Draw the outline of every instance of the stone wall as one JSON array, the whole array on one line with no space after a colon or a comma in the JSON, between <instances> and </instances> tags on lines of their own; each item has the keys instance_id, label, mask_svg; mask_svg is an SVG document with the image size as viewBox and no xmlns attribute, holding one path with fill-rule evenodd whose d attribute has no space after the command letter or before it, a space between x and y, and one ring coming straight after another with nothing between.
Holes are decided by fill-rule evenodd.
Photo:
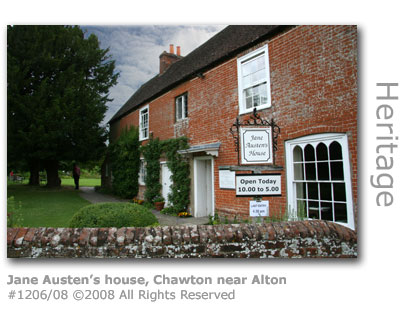
<instances>
[{"instance_id":1,"label":"stone wall","mask_svg":"<svg viewBox=\"0 0 409 320\"><path fill-rule=\"evenodd\" d=\"M172 226L145 228L85 228L81 229L59 228L8 228L7 233L7 252L9 258L145 258L151 257L160 258L208 258L212 257L225 258L325 258L357 257L357 237L355 231L331 222L321 221L304 221L302 222L280 222L260 224L180 226Z\"/></svg>"}]
</instances>

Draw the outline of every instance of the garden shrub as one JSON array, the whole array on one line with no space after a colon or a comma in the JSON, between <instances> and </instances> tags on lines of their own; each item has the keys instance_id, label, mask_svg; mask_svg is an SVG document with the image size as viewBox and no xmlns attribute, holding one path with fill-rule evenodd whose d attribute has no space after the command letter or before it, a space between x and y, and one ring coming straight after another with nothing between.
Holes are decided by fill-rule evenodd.
<instances>
[{"instance_id":1,"label":"garden shrub","mask_svg":"<svg viewBox=\"0 0 409 320\"><path fill-rule=\"evenodd\" d=\"M15 200L13 196L7 198L7 227L10 228L14 228L21 227L23 223L23 220L22 215L20 211L21 206L21 202L16 205Z\"/></svg>"},{"instance_id":2,"label":"garden shrub","mask_svg":"<svg viewBox=\"0 0 409 320\"><path fill-rule=\"evenodd\" d=\"M72 218L69 224L71 228L91 228L114 227L118 228L125 227L144 227L154 225L158 223L157 219L152 212L143 206L136 204L118 202L120 203L101 203L89 205L80 209Z\"/></svg>"}]
</instances>

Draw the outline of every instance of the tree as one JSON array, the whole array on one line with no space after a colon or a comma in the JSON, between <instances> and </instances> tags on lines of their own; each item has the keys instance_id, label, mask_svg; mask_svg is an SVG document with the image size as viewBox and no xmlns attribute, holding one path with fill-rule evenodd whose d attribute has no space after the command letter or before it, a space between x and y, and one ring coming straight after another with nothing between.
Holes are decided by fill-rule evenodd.
<instances>
[{"instance_id":1,"label":"tree","mask_svg":"<svg viewBox=\"0 0 409 320\"><path fill-rule=\"evenodd\" d=\"M60 161L83 161L94 160L101 156L104 150L107 132L101 124L107 108L109 89L116 84L119 74L115 72L115 63L108 54L109 49L100 49L98 39L93 33L87 38L82 29L77 26L7 26L7 56L8 140L8 162L24 161L30 171L30 184L39 184L39 170L44 167L47 172L47 186L59 186L58 167Z\"/></svg>"}]
</instances>

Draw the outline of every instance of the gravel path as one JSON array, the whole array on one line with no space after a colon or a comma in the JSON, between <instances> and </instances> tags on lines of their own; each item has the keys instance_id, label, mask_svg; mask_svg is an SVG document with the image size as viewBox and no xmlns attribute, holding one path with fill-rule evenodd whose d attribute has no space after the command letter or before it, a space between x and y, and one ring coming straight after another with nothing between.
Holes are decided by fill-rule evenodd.
<instances>
[{"instance_id":1,"label":"gravel path","mask_svg":"<svg viewBox=\"0 0 409 320\"><path fill-rule=\"evenodd\" d=\"M161 226L182 225L196 225L205 224L209 221L207 217L195 218L181 218L162 214L158 211L154 210L151 210L152 212L157 218ZM128 200L124 200L110 195L103 194L96 192L93 187L80 187L80 196L86 200L92 203L111 202L128 202Z\"/></svg>"}]
</instances>

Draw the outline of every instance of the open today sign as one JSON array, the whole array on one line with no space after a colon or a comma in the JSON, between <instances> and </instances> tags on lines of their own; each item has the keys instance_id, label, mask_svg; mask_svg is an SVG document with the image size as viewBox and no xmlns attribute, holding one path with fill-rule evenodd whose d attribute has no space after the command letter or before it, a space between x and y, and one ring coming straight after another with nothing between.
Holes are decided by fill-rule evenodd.
<instances>
[{"instance_id":1,"label":"open today sign","mask_svg":"<svg viewBox=\"0 0 409 320\"><path fill-rule=\"evenodd\" d=\"M237 174L236 177L236 196L281 196L281 174Z\"/></svg>"}]
</instances>

